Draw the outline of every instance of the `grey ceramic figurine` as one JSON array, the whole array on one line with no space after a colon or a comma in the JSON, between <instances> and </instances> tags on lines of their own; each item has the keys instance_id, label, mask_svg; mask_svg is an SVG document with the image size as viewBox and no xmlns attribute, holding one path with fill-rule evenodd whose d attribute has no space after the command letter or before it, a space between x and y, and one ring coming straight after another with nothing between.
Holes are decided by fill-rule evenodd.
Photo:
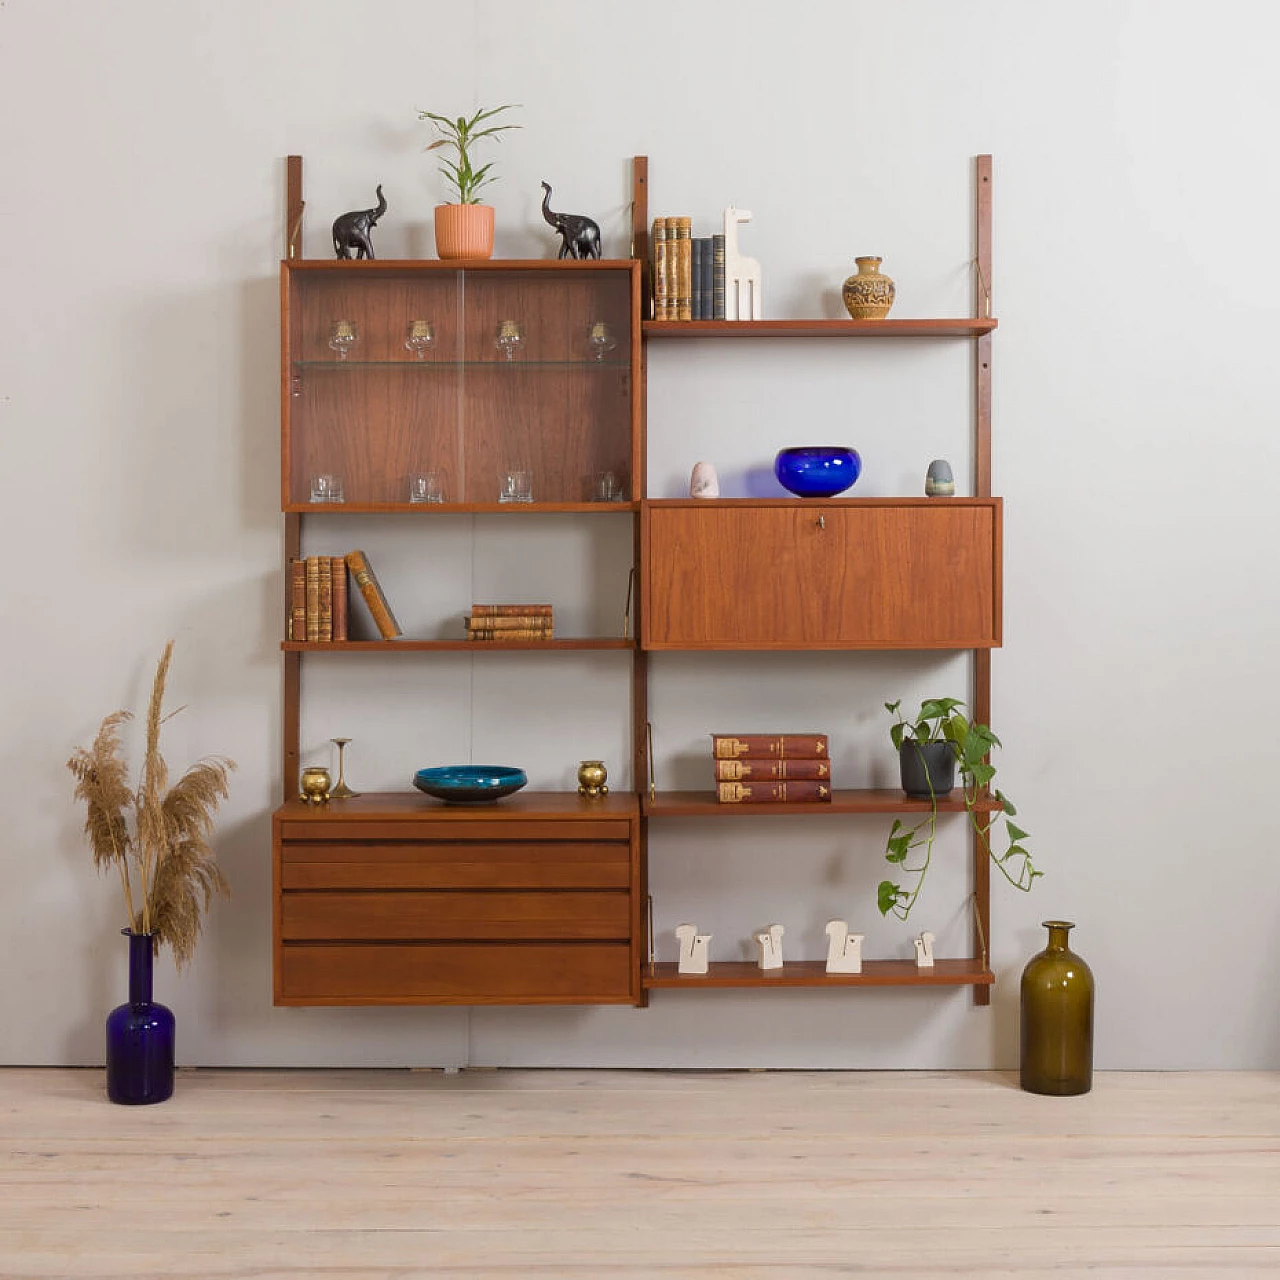
<instances>
[{"instance_id":1,"label":"grey ceramic figurine","mask_svg":"<svg viewBox=\"0 0 1280 1280\"><path fill-rule=\"evenodd\" d=\"M930 497L950 497L955 495L955 482L951 466L945 459L933 460L929 465L925 482L925 494Z\"/></svg>"}]
</instances>

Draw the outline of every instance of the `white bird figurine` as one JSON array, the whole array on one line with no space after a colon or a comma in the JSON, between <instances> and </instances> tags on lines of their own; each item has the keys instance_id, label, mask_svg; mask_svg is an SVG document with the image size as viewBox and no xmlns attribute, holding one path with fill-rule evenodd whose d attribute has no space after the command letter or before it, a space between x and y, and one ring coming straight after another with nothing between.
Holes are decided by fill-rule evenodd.
<instances>
[{"instance_id":1,"label":"white bird figurine","mask_svg":"<svg viewBox=\"0 0 1280 1280\"><path fill-rule=\"evenodd\" d=\"M825 931L830 938L826 963L826 973L856 974L862 971L861 946L865 936L861 934L850 934L846 920L830 920L825 927Z\"/></svg>"},{"instance_id":2,"label":"white bird figurine","mask_svg":"<svg viewBox=\"0 0 1280 1280\"><path fill-rule=\"evenodd\" d=\"M934 934L926 931L921 933L915 940L916 962L918 968L934 968L934 961L933 944L935 940Z\"/></svg>"},{"instance_id":3,"label":"white bird figurine","mask_svg":"<svg viewBox=\"0 0 1280 1280\"><path fill-rule=\"evenodd\" d=\"M775 923L770 925L766 931L753 935L760 949L759 966L762 970L782 969L783 965L782 948L783 925Z\"/></svg>"},{"instance_id":4,"label":"white bird figurine","mask_svg":"<svg viewBox=\"0 0 1280 1280\"><path fill-rule=\"evenodd\" d=\"M697 934L695 924L683 923L676 926L675 933L680 943L678 972L684 974L706 974L708 970L709 946L712 934Z\"/></svg>"}]
</instances>

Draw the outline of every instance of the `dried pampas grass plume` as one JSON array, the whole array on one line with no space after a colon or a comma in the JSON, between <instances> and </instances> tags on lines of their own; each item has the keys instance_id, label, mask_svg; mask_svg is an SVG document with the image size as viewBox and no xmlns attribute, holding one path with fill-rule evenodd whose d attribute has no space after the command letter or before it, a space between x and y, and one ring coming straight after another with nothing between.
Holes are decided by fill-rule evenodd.
<instances>
[{"instance_id":1,"label":"dried pampas grass plume","mask_svg":"<svg viewBox=\"0 0 1280 1280\"><path fill-rule=\"evenodd\" d=\"M95 863L102 872L114 865L121 880L131 932L154 935L156 948L167 942L180 969L193 957L204 914L214 895L229 896L229 885L218 866L212 844L214 812L229 793L229 774L236 764L222 756L198 760L170 789L168 768L160 750L164 692L173 650L173 640L167 643L156 670L148 711L141 781L136 791L130 788L120 737L120 725L132 718L128 711L116 711L105 718L90 748L77 748L67 763L76 780L75 797L84 802L87 812L85 828ZM142 907L135 907L134 882L135 873Z\"/></svg>"}]
</instances>

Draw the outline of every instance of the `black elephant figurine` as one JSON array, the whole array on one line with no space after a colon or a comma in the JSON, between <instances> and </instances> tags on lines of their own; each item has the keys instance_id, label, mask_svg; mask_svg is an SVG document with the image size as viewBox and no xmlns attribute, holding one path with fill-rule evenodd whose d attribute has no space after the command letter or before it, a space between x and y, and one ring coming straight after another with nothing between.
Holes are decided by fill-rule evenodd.
<instances>
[{"instance_id":1,"label":"black elephant figurine","mask_svg":"<svg viewBox=\"0 0 1280 1280\"><path fill-rule=\"evenodd\" d=\"M333 243L337 259L349 259L354 255L358 259L374 259L375 255L370 237L371 231L388 207L380 183L376 189L378 203L376 208L344 213L335 219L332 226Z\"/></svg>"},{"instance_id":2,"label":"black elephant figurine","mask_svg":"<svg viewBox=\"0 0 1280 1280\"><path fill-rule=\"evenodd\" d=\"M599 225L586 215L557 213L552 212L548 205L552 189L544 180L541 184L544 191L542 210L544 220L562 235L562 245L557 256L560 260L567 256L576 259L599 259L601 255L601 239Z\"/></svg>"}]
</instances>

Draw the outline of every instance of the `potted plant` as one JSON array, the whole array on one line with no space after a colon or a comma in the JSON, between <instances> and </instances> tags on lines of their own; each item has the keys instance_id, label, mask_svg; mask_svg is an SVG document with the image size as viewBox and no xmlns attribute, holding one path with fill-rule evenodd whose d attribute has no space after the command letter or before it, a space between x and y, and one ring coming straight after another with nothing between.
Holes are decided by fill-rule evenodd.
<instances>
[{"instance_id":1,"label":"potted plant","mask_svg":"<svg viewBox=\"0 0 1280 1280\"><path fill-rule=\"evenodd\" d=\"M909 795L930 799L928 814L913 825L895 818L886 845L885 860L917 879L910 889L886 879L878 886L878 907L882 914L906 920L919 894L930 863L937 822L937 797L951 793L957 771L960 777L967 814L980 843L1005 878L1018 889L1027 892L1040 874L1023 842L1028 834L1010 820L1018 811L1003 792L990 786L997 772L989 759L991 748L1002 744L987 725L969 721L963 713L964 703L954 698L925 699L911 722L903 718L898 701L884 705L896 718L889 735L899 755L903 789ZM1003 822L1008 846L998 854L992 843L993 832ZM978 801L991 797L998 807L992 812L979 812ZM906 865L913 851L923 851L919 865Z\"/></svg>"},{"instance_id":2,"label":"potted plant","mask_svg":"<svg viewBox=\"0 0 1280 1280\"><path fill-rule=\"evenodd\" d=\"M169 641L158 663L147 714L142 772L137 788L130 785L119 728L133 716L123 709L105 717L90 748L78 748L66 763L76 779L75 796L87 806L85 830L98 870L118 873L129 923L121 932L130 938L129 1002L112 1011L107 1021L107 1080L109 1097L118 1103L160 1102L172 1094L174 1067L174 1020L171 1011L152 1000L152 957L167 943L179 970L192 959L203 916L214 893L226 896L230 891L210 844L215 809L228 792L228 775L235 763L219 756L196 761L172 786L159 743L164 692L173 646Z\"/></svg>"},{"instance_id":3,"label":"potted plant","mask_svg":"<svg viewBox=\"0 0 1280 1280\"><path fill-rule=\"evenodd\" d=\"M479 203L477 192L497 177L491 174L492 162L475 167L470 148L483 139L494 138L500 142L500 133L520 125L486 123L517 104L506 104L494 109L479 109L469 118L462 116L452 118L429 111L419 111L419 118L431 122L441 135L425 149L451 148L455 157L442 159L441 170L449 187L457 193L458 201L437 206L434 211L437 252L441 259L490 258L493 250L494 214L493 207Z\"/></svg>"}]
</instances>

